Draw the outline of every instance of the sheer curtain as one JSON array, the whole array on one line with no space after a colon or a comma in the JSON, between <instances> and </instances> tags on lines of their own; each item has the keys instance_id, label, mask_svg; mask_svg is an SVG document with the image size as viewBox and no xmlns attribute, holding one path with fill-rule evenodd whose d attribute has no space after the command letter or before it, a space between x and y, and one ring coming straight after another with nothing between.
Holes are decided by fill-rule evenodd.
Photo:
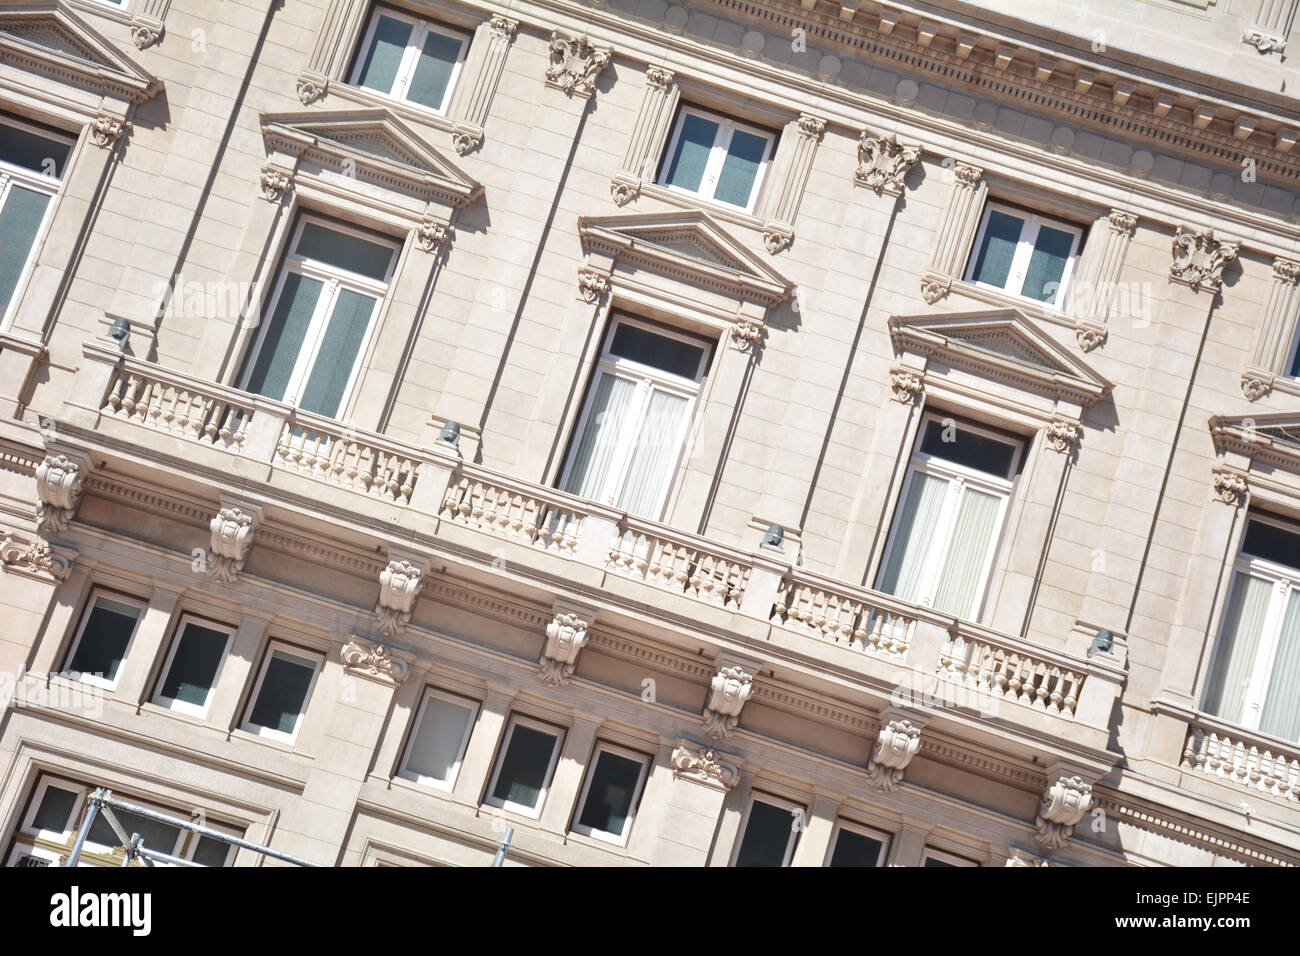
<instances>
[{"instance_id":1,"label":"sheer curtain","mask_svg":"<svg viewBox=\"0 0 1300 956\"><path fill-rule=\"evenodd\" d=\"M568 493L600 501L617 444L636 391L636 383L602 372L599 377L595 392L564 488Z\"/></svg>"},{"instance_id":2,"label":"sheer curtain","mask_svg":"<svg viewBox=\"0 0 1300 956\"><path fill-rule=\"evenodd\" d=\"M1300 591L1292 591L1285 615L1270 683L1261 719L1261 729L1265 732L1292 741L1300 740Z\"/></svg>"},{"instance_id":3,"label":"sheer curtain","mask_svg":"<svg viewBox=\"0 0 1300 956\"><path fill-rule=\"evenodd\" d=\"M915 472L906 496L896 519L897 527L892 548L880 580L880 590L910 601L918 600L922 574L949 482L920 472Z\"/></svg>"},{"instance_id":4,"label":"sheer curtain","mask_svg":"<svg viewBox=\"0 0 1300 956\"><path fill-rule=\"evenodd\" d=\"M655 519L665 490L681 447L681 429L688 403L686 398L656 389L651 394L631 456L621 491L615 505L635 515Z\"/></svg>"},{"instance_id":5,"label":"sheer curtain","mask_svg":"<svg viewBox=\"0 0 1300 956\"><path fill-rule=\"evenodd\" d=\"M1238 574L1225 617L1226 623L1221 638L1224 643L1219 649L1206 698L1206 710L1232 721L1240 721L1262 629L1268 608L1272 586L1270 582L1244 574Z\"/></svg>"},{"instance_id":6,"label":"sheer curtain","mask_svg":"<svg viewBox=\"0 0 1300 956\"><path fill-rule=\"evenodd\" d=\"M965 618L973 615L975 598L983 582L983 571L991 544L1000 503L999 497L967 487L963 493L960 510L933 604L935 608Z\"/></svg>"}]
</instances>

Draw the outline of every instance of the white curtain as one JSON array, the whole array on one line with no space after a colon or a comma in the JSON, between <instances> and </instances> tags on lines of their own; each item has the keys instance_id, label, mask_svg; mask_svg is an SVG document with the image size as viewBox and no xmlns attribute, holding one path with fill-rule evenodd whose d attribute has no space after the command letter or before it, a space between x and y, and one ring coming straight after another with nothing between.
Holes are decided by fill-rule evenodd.
<instances>
[{"instance_id":1,"label":"white curtain","mask_svg":"<svg viewBox=\"0 0 1300 956\"><path fill-rule=\"evenodd\" d=\"M614 456L636 388L635 382L601 372L596 385L596 389L583 431L574 454L574 459L564 490L585 498L600 500Z\"/></svg>"},{"instance_id":2,"label":"white curtain","mask_svg":"<svg viewBox=\"0 0 1300 956\"><path fill-rule=\"evenodd\" d=\"M661 501L681 448L681 431L689 401L683 397L656 390L651 394L630 459L621 491L616 501L616 506L643 517L657 519Z\"/></svg>"},{"instance_id":3,"label":"white curtain","mask_svg":"<svg viewBox=\"0 0 1300 956\"><path fill-rule=\"evenodd\" d=\"M1300 740L1300 591L1292 591L1283 624L1277 653L1261 719L1261 729L1265 732L1292 741Z\"/></svg>"},{"instance_id":4,"label":"white curtain","mask_svg":"<svg viewBox=\"0 0 1300 956\"><path fill-rule=\"evenodd\" d=\"M880 590L910 601L918 600L921 578L934 536L934 532L949 484L947 480L915 472L904 500L896 518L897 527L892 548L880 580Z\"/></svg>"},{"instance_id":5,"label":"white curtain","mask_svg":"<svg viewBox=\"0 0 1300 956\"><path fill-rule=\"evenodd\" d=\"M1206 710L1231 721L1241 721L1249 682L1253 670L1260 637L1269 604L1272 587L1270 582L1244 574L1238 574L1225 616L1225 625L1220 639L1222 643L1218 651L1206 698Z\"/></svg>"},{"instance_id":6,"label":"white curtain","mask_svg":"<svg viewBox=\"0 0 1300 956\"><path fill-rule=\"evenodd\" d=\"M933 603L934 608L968 619L975 613L974 603L983 583L983 571L993 540L1000 499L996 496L967 487L963 494L960 509Z\"/></svg>"}]
</instances>

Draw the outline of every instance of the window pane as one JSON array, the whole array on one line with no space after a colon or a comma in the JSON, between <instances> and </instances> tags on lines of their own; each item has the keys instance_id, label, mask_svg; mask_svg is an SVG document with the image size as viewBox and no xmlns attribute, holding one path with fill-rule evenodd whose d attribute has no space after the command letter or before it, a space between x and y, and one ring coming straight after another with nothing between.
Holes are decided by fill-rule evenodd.
<instances>
[{"instance_id":1,"label":"window pane","mask_svg":"<svg viewBox=\"0 0 1300 956\"><path fill-rule=\"evenodd\" d=\"M315 662L276 651L268 663L259 695L249 721L256 726L279 731L286 734L293 734L298 718L303 711L309 687L315 671Z\"/></svg>"},{"instance_id":2,"label":"window pane","mask_svg":"<svg viewBox=\"0 0 1300 956\"><path fill-rule=\"evenodd\" d=\"M1300 535L1275 525L1257 521L1249 521L1241 549L1244 553L1295 569L1300 571Z\"/></svg>"},{"instance_id":3,"label":"window pane","mask_svg":"<svg viewBox=\"0 0 1300 956\"><path fill-rule=\"evenodd\" d=\"M1300 377L1300 344L1298 344L1296 350L1290 369L1289 374L1292 377Z\"/></svg>"},{"instance_id":4,"label":"window pane","mask_svg":"<svg viewBox=\"0 0 1300 956\"><path fill-rule=\"evenodd\" d=\"M630 814L642 766L641 762L602 750L597 760L579 823L583 826L606 833L622 835L627 819Z\"/></svg>"},{"instance_id":5,"label":"window pane","mask_svg":"<svg viewBox=\"0 0 1300 956\"><path fill-rule=\"evenodd\" d=\"M939 515L948 486L947 480L919 473L914 473L906 498L896 518L897 528L889 557L881 577L880 590L910 601L919 599L922 576Z\"/></svg>"},{"instance_id":6,"label":"window pane","mask_svg":"<svg viewBox=\"0 0 1300 956\"><path fill-rule=\"evenodd\" d=\"M7 310L14 296L18 282L30 256L35 238L40 229L50 199L48 195L13 184L0 211L0 315Z\"/></svg>"},{"instance_id":7,"label":"window pane","mask_svg":"<svg viewBox=\"0 0 1300 956\"><path fill-rule=\"evenodd\" d=\"M321 282L288 271L285 276L281 293L272 315L247 385L248 390L277 400L283 399L323 286Z\"/></svg>"},{"instance_id":8,"label":"window pane","mask_svg":"<svg viewBox=\"0 0 1300 956\"><path fill-rule=\"evenodd\" d=\"M363 62L358 81L360 85L386 93L391 93L412 29L410 24L388 17L380 16L374 32L374 38Z\"/></svg>"},{"instance_id":9,"label":"window pane","mask_svg":"<svg viewBox=\"0 0 1300 956\"><path fill-rule=\"evenodd\" d=\"M387 246L327 228L317 223L309 222L304 225L295 249L299 256L330 266L384 282L395 251Z\"/></svg>"},{"instance_id":10,"label":"window pane","mask_svg":"<svg viewBox=\"0 0 1300 956\"><path fill-rule=\"evenodd\" d=\"M68 671L85 674L100 674L109 682L115 679L140 613L138 609L107 599L100 598L95 603L72 660L68 664Z\"/></svg>"},{"instance_id":11,"label":"window pane","mask_svg":"<svg viewBox=\"0 0 1300 956\"><path fill-rule=\"evenodd\" d=\"M47 786L40 804L33 818L31 829L57 832L62 833L67 829L70 817L77 798L77 794L54 786Z\"/></svg>"},{"instance_id":12,"label":"window pane","mask_svg":"<svg viewBox=\"0 0 1300 956\"><path fill-rule=\"evenodd\" d=\"M1040 226L1024 284L1021 292L1024 296L1040 301L1053 301L1058 293L1074 240L1072 233L1044 226Z\"/></svg>"},{"instance_id":13,"label":"window pane","mask_svg":"<svg viewBox=\"0 0 1300 956\"><path fill-rule=\"evenodd\" d=\"M876 867L879 862L883 842L852 831L840 829L830 863L830 867Z\"/></svg>"},{"instance_id":14,"label":"window pane","mask_svg":"<svg viewBox=\"0 0 1300 956\"><path fill-rule=\"evenodd\" d=\"M748 205L757 175L767 147L768 139L736 129L733 134L713 198L743 207Z\"/></svg>"},{"instance_id":15,"label":"window pane","mask_svg":"<svg viewBox=\"0 0 1300 956\"><path fill-rule=\"evenodd\" d=\"M556 736L528 727L516 725L511 736L507 751L503 759L493 795L496 799L535 809L546 781L551 755L557 741Z\"/></svg>"},{"instance_id":16,"label":"window pane","mask_svg":"<svg viewBox=\"0 0 1300 956\"><path fill-rule=\"evenodd\" d=\"M1023 225L1023 220L998 210L990 210L982 244L978 252L972 275L973 280L1001 288L1005 287Z\"/></svg>"},{"instance_id":17,"label":"window pane","mask_svg":"<svg viewBox=\"0 0 1300 956\"><path fill-rule=\"evenodd\" d=\"M441 108L450 82L453 70L459 58L462 42L458 39L430 31L425 41L407 96L409 100L437 109Z\"/></svg>"},{"instance_id":18,"label":"window pane","mask_svg":"<svg viewBox=\"0 0 1300 956\"><path fill-rule=\"evenodd\" d=\"M716 140L719 127L717 123L692 114L683 114L681 129L676 148L671 158L666 181L671 185L694 192L698 192L713 145Z\"/></svg>"},{"instance_id":19,"label":"window pane","mask_svg":"<svg viewBox=\"0 0 1300 956\"><path fill-rule=\"evenodd\" d=\"M735 865L739 867L779 867L784 865L786 850L793 832L795 818L792 811L756 800L750 811L745 831Z\"/></svg>"},{"instance_id":20,"label":"window pane","mask_svg":"<svg viewBox=\"0 0 1300 956\"><path fill-rule=\"evenodd\" d=\"M473 716L473 709L436 697L429 697L420 726L412 743L406 768L413 773L445 783L450 780L453 765L459 760L467 728Z\"/></svg>"},{"instance_id":21,"label":"window pane","mask_svg":"<svg viewBox=\"0 0 1300 956\"><path fill-rule=\"evenodd\" d=\"M925 868L956 868L955 864L933 857L927 857L924 864Z\"/></svg>"},{"instance_id":22,"label":"window pane","mask_svg":"<svg viewBox=\"0 0 1300 956\"><path fill-rule=\"evenodd\" d=\"M329 417L337 415L376 304L376 299L342 288L334 306L327 329L303 393L300 405L303 409Z\"/></svg>"},{"instance_id":23,"label":"window pane","mask_svg":"<svg viewBox=\"0 0 1300 956\"><path fill-rule=\"evenodd\" d=\"M225 866L233 848L230 844L208 837L200 837L191 856L193 861L202 865L212 867L218 867Z\"/></svg>"},{"instance_id":24,"label":"window pane","mask_svg":"<svg viewBox=\"0 0 1300 956\"><path fill-rule=\"evenodd\" d=\"M65 164L72 149L69 144L48 138L18 127L0 123L0 160L38 173L56 178L63 178Z\"/></svg>"},{"instance_id":25,"label":"window pane","mask_svg":"<svg viewBox=\"0 0 1300 956\"><path fill-rule=\"evenodd\" d=\"M167 698L201 707L206 704L208 694L213 686L227 640L227 633L192 623L188 623L179 641L168 673L161 688L161 695Z\"/></svg>"},{"instance_id":26,"label":"window pane","mask_svg":"<svg viewBox=\"0 0 1300 956\"><path fill-rule=\"evenodd\" d=\"M1279 641L1279 645L1261 718L1260 730L1288 740L1300 740L1300 591L1293 591L1290 595Z\"/></svg>"},{"instance_id":27,"label":"window pane","mask_svg":"<svg viewBox=\"0 0 1300 956\"><path fill-rule=\"evenodd\" d=\"M975 613L975 601L984 584L984 567L996 533L996 524L1001 498L970 488L966 488L963 493L957 521L933 602L935 608L963 618Z\"/></svg>"},{"instance_id":28,"label":"window pane","mask_svg":"<svg viewBox=\"0 0 1300 956\"><path fill-rule=\"evenodd\" d=\"M642 517L657 518L662 497L671 478L682 447L682 430L689 402L685 397L656 390L651 395L630 459L622 488L615 502L615 506Z\"/></svg>"},{"instance_id":29,"label":"window pane","mask_svg":"<svg viewBox=\"0 0 1300 956\"><path fill-rule=\"evenodd\" d=\"M1256 654L1272 590L1271 582L1238 572L1234 582L1233 591L1225 610L1221 641L1207 690L1205 709L1230 721L1242 721L1247 690L1254 666Z\"/></svg>"},{"instance_id":30,"label":"window pane","mask_svg":"<svg viewBox=\"0 0 1300 956\"><path fill-rule=\"evenodd\" d=\"M581 437L575 450L573 462L564 490L572 494L593 499L598 498L606 481L615 448L623 429L630 404L636 392L636 383L601 372L596 383L596 390Z\"/></svg>"},{"instance_id":31,"label":"window pane","mask_svg":"<svg viewBox=\"0 0 1300 956\"><path fill-rule=\"evenodd\" d=\"M941 421L931 420L927 425L921 446L921 452L944 460L1004 478L1010 478L1017 446L958 427L946 427Z\"/></svg>"},{"instance_id":32,"label":"window pane","mask_svg":"<svg viewBox=\"0 0 1300 956\"><path fill-rule=\"evenodd\" d=\"M164 823L148 819L126 811L114 810L112 812L128 838L136 834L141 835L143 845L147 848L170 854L174 852L180 832L178 828ZM106 811L101 809L91 826L87 839L91 842L111 847L121 846L122 842L110 825L105 815Z\"/></svg>"},{"instance_id":33,"label":"window pane","mask_svg":"<svg viewBox=\"0 0 1300 956\"><path fill-rule=\"evenodd\" d=\"M609 347L610 354L646 365L683 378L696 379L704 353L704 348L671 337L660 335L643 328L621 322L616 328Z\"/></svg>"}]
</instances>

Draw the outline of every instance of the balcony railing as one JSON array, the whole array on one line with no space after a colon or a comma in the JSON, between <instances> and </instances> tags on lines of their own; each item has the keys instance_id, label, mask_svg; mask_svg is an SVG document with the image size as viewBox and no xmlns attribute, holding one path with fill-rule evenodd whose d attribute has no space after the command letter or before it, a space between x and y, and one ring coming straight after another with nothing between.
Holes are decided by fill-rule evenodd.
<instances>
[{"instance_id":1,"label":"balcony railing","mask_svg":"<svg viewBox=\"0 0 1300 956\"><path fill-rule=\"evenodd\" d=\"M1086 672L1079 664L1042 648L1028 648L1010 637L989 632L968 635L959 630L948 638L940 657L939 671L942 675L1000 698L1072 719L1081 694Z\"/></svg>"},{"instance_id":2,"label":"balcony railing","mask_svg":"<svg viewBox=\"0 0 1300 956\"><path fill-rule=\"evenodd\" d=\"M771 616L771 622L834 643L884 657L900 659L906 656L917 620L915 608L888 595L824 578L801 569L793 569L782 580Z\"/></svg>"},{"instance_id":3,"label":"balcony railing","mask_svg":"<svg viewBox=\"0 0 1300 956\"><path fill-rule=\"evenodd\" d=\"M285 422L275 448L274 465L339 487L400 504L409 504L419 473L422 454L420 449L368 432L363 440L352 430L338 422L295 409Z\"/></svg>"},{"instance_id":4,"label":"balcony railing","mask_svg":"<svg viewBox=\"0 0 1300 956\"><path fill-rule=\"evenodd\" d=\"M173 435L221 448L242 450L253 411L247 393L219 386L134 359L126 359L114 369L101 410L104 414Z\"/></svg>"},{"instance_id":5,"label":"balcony railing","mask_svg":"<svg viewBox=\"0 0 1300 956\"><path fill-rule=\"evenodd\" d=\"M1187 740L1182 757L1182 766L1194 772L1218 778L1290 801L1300 801L1300 746L1288 745L1263 735L1256 735L1245 729L1228 726L1203 715L1189 723Z\"/></svg>"},{"instance_id":6,"label":"balcony railing","mask_svg":"<svg viewBox=\"0 0 1300 956\"><path fill-rule=\"evenodd\" d=\"M463 465L452 477L442 501L440 515L443 519L499 537L562 554L573 554L590 508L583 501L560 492Z\"/></svg>"},{"instance_id":7,"label":"balcony railing","mask_svg":"<svg viewBox=\"0 0 1300 956\"><path fill-rule=\"evenodd\" d=\"M753 556L689 534L625 515L619 526L605 567L616 573L639 580L666 591L684 595L719 607L739 609L749 580Z\"/></svg>"}]
</instances>

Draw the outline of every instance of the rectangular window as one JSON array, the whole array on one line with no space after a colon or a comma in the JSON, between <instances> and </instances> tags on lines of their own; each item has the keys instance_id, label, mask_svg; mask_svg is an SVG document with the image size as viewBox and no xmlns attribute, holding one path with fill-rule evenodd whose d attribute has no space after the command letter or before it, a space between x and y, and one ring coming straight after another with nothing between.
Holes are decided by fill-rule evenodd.
<instances>
[{"instance_id":1,"label":"rectangular window","mask_svg":"<svg viewBox=\"0 0 1300 956\"><path fill-rule=\"evenodd\" d=\"M931 413L924 418L905 480L876 585L878 590L973 621L978 615L1024 444L1006 436Z\"/></svg>"},{"instance_id":2,"label":"rectangular window","mask_svg":"<svg viewBox=\"0 0 1300 956\"><path fill-rule=\"evenodd\" d=\"M964 867L979 867L978 862L960 856L935 849L930 847L926 847L923 854L922 867L929 868Z\"/></svg>"},{"instance_id":3,"label":"rectangular window","mask_svg":"<svg viewBox=\"0 0 1300 956\"><path fill-rule=\"evenodd\" d=\"M1296 378L1300 378L1300 321L1297 324L1297 340L1293 351L1288 373L1290 377Z\"/></svg>"},{"instance_id":4,"label":"rectangular window","mask_svg":"<svg viewBox=\"0 0 1300 956\"><path fill-rule=\"evenodd\" d=\"M641 794L650 758L642 754L602 742L597 748L579 799L579 811L573 827L576 832L621 845L626 843Z\"/></svg>"},{"instance_id":5,"label":"rectangular window","mask_svg":"<svg viewBox=\"0 0 1300 956\"><path fill-rule=\"evenodd\" d=\"M262 736L292 743L298 731L323 660L322 655L279 642L272 642L265 657L253 691L244 729Z\"/></svg>"},{"instance_id":6,"label":"rectangular window","mask_svg":"<svg viewBox=\"0 0 1300 956\"><path fill-rule=\"evenodd\" d=\"M884 865L885 852L888 841L888 835L844 820L839 820L832 835L829 857L826 865L830 867L880 867Z\"/></svg>"},{"instance_id":7,"label":"rectangular window","mask_svg":"<svg viewBox=\"0 0 1300 956\"><path fill-rule=\"evenodd\" d=\"M637 515L657 520L662 515L670 487L677 471L711 348L707 342L620 317L612 322L583 406L560 485L567 492L611 505Z\"/></svg>"},{"instance_id":8,"label":"rectangular window","mask_svg":"<svg viewBox=\"0 0 1300 956\"><path fill-rule=\"evenodd\" d=\"M488 789L486 804L534 817L539 815L559 753L563 732L553 726L521 716L513 716L508 725Z\"/></svg>"},{"instance_id":9,"label":"rectangular window","mask_svg":"<svg viewBox=\"0 0 1300 956\"><path fill-rule=\"evenodd\" d=\"M426 107L440 113L445 111L466 55L470 39L467 34L384 7L377 7L371 16L352 75L351 83Z\"/></svg>"},{"instance_id":10,"label":"rectangular window","mask_svg":"<svg viewBox=\"0 0 1300 956\"><path fill-rule=\"evenodd\" d=\"M1083 228L1011 206L989 202L984 212L966 277L968 281L990 286L1056 307L1062 303L1083 236Z\"/></svg>"},{"instance_id":11,"label":"rectangular window","mask_svg":"<svg viewBox=\"0 0 1300 956\"><path fill-rule=\"evenodd\" d=\"M401 766L400 775L425 785L448 791L453 787L478 710L476 701L433 689L428 689L415 723L416 729L410 740Z\"/></svg>"},{"instance_id":12,"label":"rectangular window","mask_svg":"<svg viewBox=\"0 0 1300 956\"><path fill-rule=\"evenodd\" d=\"M340 416L354 388L380 306L387 292L398 251L397 242L354 229L305 217L296 223L274 290L267 303L261 327L240 387L330 418Z\"/></svg>"},{"instance_id":13,"label":"rectangular window","mask_svg":"<svg viewBox=\"0 0 1300 956\"><path fill-rule=\"evenodd\" d=\"M176 711L201 717L206 714L220 669L225 659L233 634L233 628L185 615L181 620L162 671L163 676L155 695L155 702Z\"/></svg>"},{"instance_id":14,"label":"rectangular window","mask_svg":"<svg viewBox=\"0 0 1300 956\"><path fill-rule=\"evenodd\" d=\"M55 197L59 191L72 146L71 140L29 123L5 116L0 118L0 328L9 328L16 304L29 277L37 249L47 228Z\"/></svg>"},{"instance_id":15,"label":"rectangular window","mask_svg":"<svg viewBox=\"0 0 1300 956\"><path fill-rule=\"evenodd\" d=\"M801 830L805 812L803 806L764 794L752 799L741 825L741 834L733 863L734 867L783 867L789 865Z\"/></svg>"},{"instance_id":16,"label":"rectangular window","mask_svg":"<svg viewBox=\"0 0 1300 956\"><path fill-rule=\"evenodd\" d=\"M1300 528L1257 514L1248 521L1233 578L1205 696L1205 710L1224 719L1290 741L1300 741Z\"/></svg>"},{"instance_id":17,"label":"rectangular window","mask_svg":"<svg viewBox=\"0 0 1300 956\"><path fill-rule=\"evenodd\" d=\"M115 687L121 666L143 612L144 604L138 600L97 590L92 596L82 617L64 669L83 681L110 689Z\"/></svg>"},{"instance_id":18,"label":"rectangular window","mask_svg":"<svg viewBox=\"0 0 1300 956\"><path fill-rule=\"evenodd\" d=\"M679 110L663 161L660 184L708 199L738 207L748 212L752 211L776 141L775 133L737 122L733 119L684 105Z\"/></svg>"}]
</instances>

